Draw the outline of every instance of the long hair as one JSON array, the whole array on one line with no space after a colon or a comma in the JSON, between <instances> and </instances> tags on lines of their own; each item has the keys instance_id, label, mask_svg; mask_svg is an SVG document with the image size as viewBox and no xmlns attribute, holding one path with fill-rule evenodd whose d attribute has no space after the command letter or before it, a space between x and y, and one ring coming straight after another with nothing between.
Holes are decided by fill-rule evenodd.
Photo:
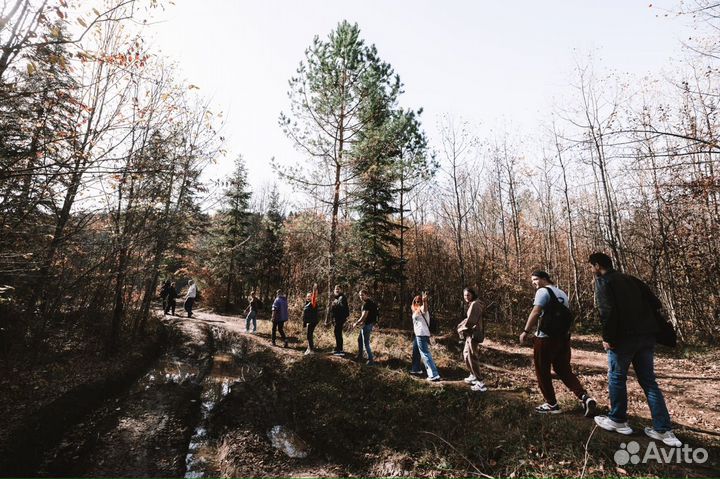
<instances>
[{"instance_id":1,"label":"long hair","mask_svg":"<svg viewBox=\"0 0 720 479\"><path fill-rule=\"evenodd\" d=\"M411 309L413 313L415 313L419 311L423 303L420 295L416 295L413 300L411 305Z\"/></svg>"}]
</instances>

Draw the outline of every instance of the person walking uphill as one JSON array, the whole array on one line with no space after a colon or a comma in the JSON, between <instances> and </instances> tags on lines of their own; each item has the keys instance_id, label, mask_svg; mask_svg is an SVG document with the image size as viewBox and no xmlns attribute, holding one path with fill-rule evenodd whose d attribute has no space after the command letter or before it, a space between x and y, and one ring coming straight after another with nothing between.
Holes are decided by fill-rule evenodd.
<instances>
[{"instance_id":1,"label":"person walking uphill","mask_svg":"<svg viewBox=\"0 0 720 479\"><path fill-rule=\"evenodd\" d=\"M353 324L353 328L362 324L358 338L358 351L357 358L360 360L364 359L363 348L367 351L367 365L375 365L373 353L370 344L370 338L373 327L378 318L378 308L367 290L361 290L359 293L360 299L363 301L360 318Z\"/></svg>"},{"instance_id":2,"label":"person walking uphill","mask_svg":"<svg viewBox=\"0 0 720 479\"><path fill-rule=\"evenodd\" d=\"M189 285L184 304L184 307L188 315L188 318L191 318L193 315L192 311L194 303L196 299L197 293L197 287L193 280L189 280L188 285Z\"/></svg>"},{"instance_id":3,"label":"person walking uphill","mask_svg":"<svg viewBox=\"0 0 720 479\"><path fill-rule=\"evenodd\" d=\"M282 290L277 290L276 296L277 296L272 305L272 325L271 340L273 345L276 345L276 331L279 331L280 336L284 342L284 347L287 348L288 344L287 338L284 331L284 325L288 318L288 302Z\"/></svg>"},{"instance_id":4,"label":"person walking uphill","mask_svg":"<svg viewBox=\"0 0 720 479\"><path fill-rule=\"evenodd\" d=\"M427 294L423 292L422 296L415 296L411 306L412 312L412 317L415 340L419 353L427 369L428 380L434 382L441 379L437 368L433 360L430 348L430 318Z\"/></svg>"},{"instance_id":5,"label":"person walking uphill","mask_svg":"<svg viewBox=\"0 0 720 479\"><path fill-rule=\"evenodd\" d=\"M303 328L307 328L307 336L308 346L305 352L306 355L315 352L314 341L314 331L318 323L318 306L317 299L318 293L317 284L314 284L312 292L306 295L306 301L303 310Z\"/></svg>"},{"instance_id":6,"label":"person walking uphill","mask_svg":"<svg viewBox=\"0 0 720 479\"><path fill-rule=\"evenodd\" d=\"M169 310L169 303L168 299L171 282L167 279L163 284L160 290L159 295L162 300L164 315L167 315Z\"/></svg>"},{"instance_id":7,"label":"person walking uphill","mask_svg":"<svg viewBox=\"0 0 720 479\"><path fill-rule=\"evenodd\" d=\"M254 290L250 293L249 303L244 312L246 315L246 320L245 333L250 332L250 323L252 322L253 327L252 332L256 332L257 326L257 314L263 303L257 298L256 291Z\"/></svg>"},{"instance_id":8,"label":"person walking uphill","mask_svg":"<svg viewBox=\"0 0 720 479\"><path fill-rule=\"evenodd\" d=\"M342 288L337 284L334 288L335 299L331 304L331 314L334 325L334 332L336 343L335 349L333 354L341 356L345 355L343 348L343 330L345 323L350 315L350 311L347 298L343 292Z\"/></svg>"},{"instance_id":9,"label":"person walking uphill","mask_svg":"<svg viewBox=\"0 0 720 479\"><path fill-rule=\"evenodd\" d=\"M172 282L169 286L166 301L165 310L165 314L171 311L171 315L175 316L176 300L178 297L178 293L176 287L176 283Z\"/></svg>"},{"instance_id":10,"label":"person walking uphill","mask_svg":"<svg viewBox=\"0 0 720 479\"><path fill-rule=\"evenodd\" d=\"M533 306L524 329L519 338L521 344L525 342L529 334L535 334L533 343L535 372L541 392L546 402L535 408L536 412L543 414L556 414L561 412L552 383L551 367L563 382L576 396L582 402L586 418L595 414L596 400L588 395L571 368L570 328L572 321L571 313L568 306L569 302L567 294L555 286L547 272L538 270L531 273L531 281L536 290Z\"/></svg>"},{"instance_id":11,"label":"person walking uphill","mask_svg":"<svg viewBox=\"0 0 720 479\"><path fill-rule=\"evenodd\" d=\"M467 383L471 385L471 391L483 392L488 390L481 378L480 358L480 346L484 339L484 322L482 318L481 306L479 301L477 292L472 288L464 288L463 297L468 306L467 315L465 319L457 325L457 330L461 338L465 340L465 344L463 354L464 361L471 374L463 380Z\"/></svg>"},{"instance_id":12,"label":"person walking uphill","mask_svg":"<svg viewBox=\"0 0 720 479\"><path fill-rule=\"evenodd\" d=\"M660 330L657 317L661 303L646 284L634 277L614 270L611 258L603 253L592 253L588 259L595 277L595 299L602 325L603 346L608 356L608 385L611 407L609 415L595 417L595 422L604 429L628 435L634 432L627 422L627 374L631 363L637 378L646 396L652 418L653 428L645 427L645 434L670 446L679 447L683 444L672 432L671 421L663 395L658 386L654 371L654 349L656 337Z\"/></svg>"}]
</instances>

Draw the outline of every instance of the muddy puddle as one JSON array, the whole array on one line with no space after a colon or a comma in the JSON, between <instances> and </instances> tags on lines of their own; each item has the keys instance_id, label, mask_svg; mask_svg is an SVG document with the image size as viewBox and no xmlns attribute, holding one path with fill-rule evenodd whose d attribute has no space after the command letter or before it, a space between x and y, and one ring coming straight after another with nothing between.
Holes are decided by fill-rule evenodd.
<instances>
[{"instance_id":1,"label":"muddy puddle","mask_svg":"<svg viewBox=\"0 0 720 479\"><path fill-rule=\"evenodd\" d=\"M230 343L223 330L213 328L214 341L217 349L212 358L212 367L201 383L202 391L200 397L201 404L200 413L200 419L191 437L185 462L186 470L184 478L198 478L217 475L218 467L214 462L216 455L216 447L209 438L208 431L211 418L218 405L229 393L233 385L239 382L245 381L245 371L247 367L240 364L240 350Z\"/></svg>"}]
</instances>

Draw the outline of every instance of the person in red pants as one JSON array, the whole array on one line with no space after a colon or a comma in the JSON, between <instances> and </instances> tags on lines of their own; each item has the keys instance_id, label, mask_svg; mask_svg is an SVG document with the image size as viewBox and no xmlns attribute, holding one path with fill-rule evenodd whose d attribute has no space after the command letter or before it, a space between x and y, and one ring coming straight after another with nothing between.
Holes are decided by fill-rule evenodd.
<instances>
[{"instance_id":1,"label":"person in red pants","mask_svg":"<svg viewBox=\"0 0 720 479\"><path fill-rule=\"evenodd\" d=\"M547 272L538 270L531 273L531 281L536 290L533 307L519 340L523 344L529 335L534 333L533 345L534 349L534 367L541 392L546 402L536 407L535 412L542 414L557 414L561 412L552 382L551 368L582 403L585 417L594 416L597 403L587 392L573 372L570 363L571 357L570 336L571 316L567 294L555 285Z\"/></svg>"}]
</instances>

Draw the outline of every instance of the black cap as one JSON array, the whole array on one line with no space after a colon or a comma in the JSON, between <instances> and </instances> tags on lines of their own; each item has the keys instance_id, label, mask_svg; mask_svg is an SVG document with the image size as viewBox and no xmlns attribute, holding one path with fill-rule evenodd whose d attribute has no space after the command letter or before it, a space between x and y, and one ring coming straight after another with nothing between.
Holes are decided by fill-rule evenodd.
<instances>
[{"instance_id":1,"label":"black cap","mask_svg":"<svg viewBox=\"0 0 720 479\"><path fill-rule=\"evenodd\" d=\"M542 270L537 270L532 272L531 276L533 276L539 278L544 279L549 282L549 283L554 284L554 283L551 279L549 274L546 272Z\"/></svg>"}]
</instances>

